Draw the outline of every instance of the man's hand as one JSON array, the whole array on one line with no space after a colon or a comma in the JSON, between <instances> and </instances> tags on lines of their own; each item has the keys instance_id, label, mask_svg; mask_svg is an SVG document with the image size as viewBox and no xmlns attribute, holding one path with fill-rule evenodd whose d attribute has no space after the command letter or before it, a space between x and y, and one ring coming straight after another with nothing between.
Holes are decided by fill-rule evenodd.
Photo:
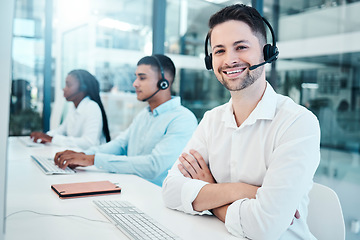
<instances>
[{"instance_id":1,"label":"man's hand","mask_svg":"<svg viewBox=\"0 0 360 240\"><path fill-rule=\"evenodd\" d=\"M54 158L54 162L59 168L64 169L69 166L70 168L74 168L80 166L89 166L94 165L94 155L86 155L85 153L81 152L76 152L71 150L67 150L65 151L56 153Z\"/></svg>"},{"instance_id":2,"label":"man's hand","mask_svg":"<svg viewBox=\"0 0 360 240\"><path fill-rule=\"evenodd\" d=\"M196 151L192 149L193 150L189 150L190 154L184 153L183 152L179 158L180 163L181 162L182 163L177 166L180 171L184 176L189 178L202 180L209 183L216 183L209 169L202 156Z\"/></svg>"},{"instance_id":3,"label":"man's hand","mask_svg":"<svg viewBox=\"0 0 360 240\"><path fill-rule=\"evenodd\" d=\"M52 141L52 137L48 135L41 132L32 132L30 136L34 142L41 143L45 143L50 142Z\"/></svg>"}]
</instances>

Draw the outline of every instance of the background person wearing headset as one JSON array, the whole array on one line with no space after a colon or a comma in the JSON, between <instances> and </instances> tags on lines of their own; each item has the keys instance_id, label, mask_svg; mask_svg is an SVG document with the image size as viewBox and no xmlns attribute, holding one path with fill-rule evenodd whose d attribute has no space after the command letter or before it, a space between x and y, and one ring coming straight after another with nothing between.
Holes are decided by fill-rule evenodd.
<instances>
[{"instance_id":1,"label":"background person wearing headset","mask_svg":"<svg viewBox=\"0 0 360 240\"><path fill-rule=\"evenodd\" d=\"M141 101L147 101L149 106L142 110L134 119L131 125L123 132L119 136L108 143L101 146L92 148L83 152L64 151L56 154L54 160L57 165L62 168L71 167L96 165L94 166L111 172L125 174L135 174L160 186L166 176L168 171L175 161L190 138L197 125L197 121L193 113L181 105L180 97L172 97L170 87L174 80L175 74L175 67L171 59L163 55L155 55L151 56L147 56L139 60L136 71L136 79L133 84L136 90L137 99Z\"/></svg>"},{"instance_id":2,"label":"background person wearing headset","mask_svg":"<svg viewBox=\"0 0 360 240\"><path fill-rule=\"evenodd\" d=\"M229 102L206 113L184 151L169 173L163 184L163 199L167 207L193 214L212 213L224 222L229 232L236 236L252 239L315 239L307 225L307 208L309 201L308 194L313 184L313 177L320 160L320 131L317 119L310 111L295 103L289 98L276 93L265 77L264 63L274 61L279 53L275 45L266 44L265 24L268 24L254 8L240 4L236 4L225 8L214 14L209 21L210 30L206 42L210 40L212 55L206 54L206 67L212 69L218 80L230 91L231 97Z\"/></svg>"},{"instance_id":3,"label":"background person wearing headset","mask_svg":"<svg viewBox=\"0 0 360 240\"><path fill-rule=\"evenodd\" d=\"M30 136L34 142L38 142L45 143L50 142L57 145L71 147L76 147L84 149L110 141L110 137L107 118L99 93L100 92L99 83L95 77L86 70L78 69L69 72L66 78L66 84L63 90L65 99L74 103L74 108L70 108L63 123L58 128L48 131L46 134L41 132L33 132Z\"/></svg>"}]
</instances>

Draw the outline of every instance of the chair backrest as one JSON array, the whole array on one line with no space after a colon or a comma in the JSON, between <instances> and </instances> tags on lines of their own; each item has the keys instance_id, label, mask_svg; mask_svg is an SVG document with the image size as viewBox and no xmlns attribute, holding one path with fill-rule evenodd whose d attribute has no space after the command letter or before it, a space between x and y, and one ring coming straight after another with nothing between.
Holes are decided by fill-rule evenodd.
<instances>
[{"instance_id":1,"label":"chair backrest","mask_svg":"<svg viewBox=\"0 0 360 240\"><path fill-rule=\"evenodd\" d=\"M307 222L310 230L313 235L319 240L345 240L345 227L343 215L341 205L338 198L337 194L330 188L320 184L314 183L313 187L309 194L309 198L310 200L308 208L308 215Z\"/></svg>"}]
</instances>

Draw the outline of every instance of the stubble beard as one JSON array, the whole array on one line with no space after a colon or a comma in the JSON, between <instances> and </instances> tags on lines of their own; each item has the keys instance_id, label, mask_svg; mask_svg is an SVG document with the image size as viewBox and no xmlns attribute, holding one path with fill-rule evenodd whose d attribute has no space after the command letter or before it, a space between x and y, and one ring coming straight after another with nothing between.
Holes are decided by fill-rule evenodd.
<instances>
[{"instance_id":1,"label":"stubble beard","mask_svg":"<svg viewBox=\"0 0 360 240\"><path fill-rule=\"evenodd\" d=\"M218 78L218 79L224 87L230 91L240 91L252 85L256 80L260 78L261 75L263 70L263 66L262 66L258 68L247 72L245 76L238 77L237 79L232 79L231 82L230 81L226 81L221 73ZM234 85L230 83L232 82L238 82L238 84L234 86ZM242 80L238 80L241 78L242 78Z\"/></svg>"}]
</instances>

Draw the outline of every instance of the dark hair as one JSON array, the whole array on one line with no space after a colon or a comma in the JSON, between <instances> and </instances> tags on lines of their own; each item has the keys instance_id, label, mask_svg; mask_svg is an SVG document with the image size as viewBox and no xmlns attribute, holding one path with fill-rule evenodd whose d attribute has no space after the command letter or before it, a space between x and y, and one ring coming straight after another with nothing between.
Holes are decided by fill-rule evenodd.
<instances>
[{"instance_id":1,"label":"dark hair","mask_svg":"<svg viewBox=\"0 0 360 240\"><path fill-rule=\"evenodd\" d=\"M167 79L173 83L174 79L175 79L176 69L174 64L172 60L168 57L164 55L160 54L155 54L154 56L158 59L161 64L162 67L164 72L166 72L170 75L170 79ZM157 60L152 56L145 56L138 61L137 66L144 64L146 65L150 65L157 70L161 71Z\"/></svg>"},{"instance_id":2,"label":"dark hair","mask_svg":"<svg viewBox=\"0 0 360 240\"><path fill-rule=\"evenodd\" d=\"M262 17L258 11L254 8L243 4L236 4L227 6L211 16L208 24L210 29L209 33L209 37L213 28L217 25L225 22L231 20L241 21L247 24L251 29L254 34L257 35L260 41L264 41L266 44L266 31Z\"/></svg>"},{"instance_id":3,"label":"dark hair","mask_svg":"<svg viewBox=\"0 0 360 240\"><path fill-rule=\"evenodd\" d=\"M100 90L99 83L97 79L91 74L87 71L82 69L76 69L69 72L68 75L70 75L74 77L79 81L80 85L80 89L85 92L85 95L90 97L90 99L96 102L100 108L102 114L103 126L103 132L108 143L111 140L109 131L107 118L101 99L99 94Z\"/></svg>"}]
</instances>

